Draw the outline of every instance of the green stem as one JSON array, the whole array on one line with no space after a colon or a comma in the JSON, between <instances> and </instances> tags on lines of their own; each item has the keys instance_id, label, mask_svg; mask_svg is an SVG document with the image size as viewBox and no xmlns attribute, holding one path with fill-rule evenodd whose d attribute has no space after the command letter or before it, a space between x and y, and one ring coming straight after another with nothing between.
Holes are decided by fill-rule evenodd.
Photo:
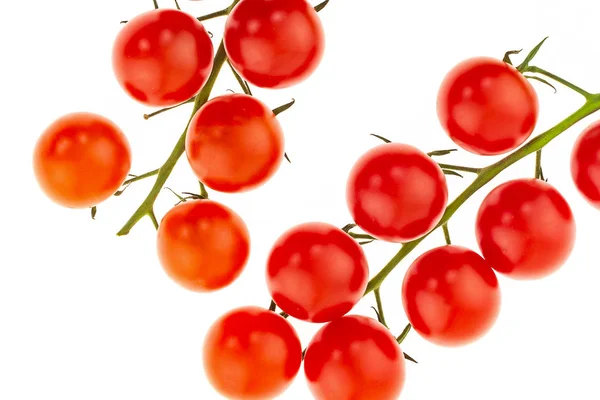
<instances>
[{"instance_id":1,"label":"green stem","mask_svg":"<svg viewBox=\"0 0 600 400\"><path fill-rule=\"evenodd\" d=\"M197 18L200 22L208 20L219 17L228 15L230 11L230 7L225 9L221 10L202 16Z\"/></svg>"},{"instance_id":2,"label":"green stem","mask_svg":"<svg viewBox=\"0 0 600 400\"><path fill-rule=\"evenodd\" d=\"M388 327L385 318L381 299L380 295L380 291L378 287L377 289L374 290L374 293L377 305L378 312L381 324L383 324L386 328Z\"/></svg>"},{"instance_id":3,"label":"green stem","mask_svg":"<svg viewBox=\"0 0 600 400\"><path fill-rule=\"evenodd\" d=\"M540 179L541 177L541 166L542 154L542 150L538 150L536 153L535 173L535 175L534 175L536 179Z\"/></svg>"},{"instance_id":4,"label":"green stem","mask_svg":"<svg viewBox=\"0 0 600 400\"><path fill-rule=\"evenodd\" d=\"M159 226L159 224L157 220L156 216L153 209L149 211L148 215L152 221L153 224L156 230L158 230Z\"/></svg>"},{"instance_id":5,"label":"green stem","mask_svg":"<svg viewBox=\"0 0 600 400\"><path fill-rule=\"evenodd\" d=\"M444 214L440 221L434 230L447 223L454 214L471 196L505 169L527 156L534 153L543 148L554 139L569 128L586 117L600 110L600 95L596 94L591 97L583 106L552 128L534 138L525 145L499 161L481 170L477 177L453 202L448 205ZM395 256L390 260L378 274L369 281L365 295L380 287L382 283L386 278L406 256L420 244L431 232L425 236L410 242L405 243Z\"/></svg>"},{"instance_id":6,"label":"green stem","mask_svg":"<svg viewBox=\"0 0 600 400\"><path fill-rule=\"evenodd\" d=\"M442 226L442 227L445 239L445 241L447 245L451 245L452 244L449 230L448 226L448 222Z\"/></svg>"},{"instance_id":7,"label":"green stem","mask_svg":"<svg viewBox=\"0 0 600 400\"><path fill-rule=\"evenodd\" d=\"M529 66L522 72L529 72L538 74L543 75L565 86L582 95L587 100L591 100L595 95L590 93L583 89L562 78L543 69L535 66Z\"/></svg>"},{"instance_id":8,"label":"green stem","mask_svg":"<svg viewBox=\"0 0 600 400\"><path fill-rule=\"evenodd\" d=\"M275 312L277 307L275 302L272 300L271 300L269 308L270 311Z\"/></svg>"},{"instance_id":9,"label":"green stem","mask_svg":"<svg viewBox=\"0 0 600 400\"><path fill-rule=\"evenodd\" d=\"M154 203L171 173L173 169L185 150L185 142L187 131L187 125L184 131L165 163L159 170L156 181L150 192L144 201L116 235L120 236L127 235L134 226L145 216L152 210ZM203 89L196 97L192 114L191 113L190 121L193 116L208 99L216 81L218 75L226 60L226 54L222 40L215 56L213 69L209 78Z\"/></svg>"},{"instance_id":10,"label":"green stem","mask_svg":"<svg viewBox=\"0 0 600 400\"><path fill-rule=\"evenodd\" d=\"M401 343L405 340L412 328L412 325L409 323L404 329L402 333L398 336L396 340L397 340L398 344L403 344Z\"/></svg>"},{"instance_id":11,"label":"green stem","mask_svg":"<svg viewBox=\"0 0 600 400\"><path fill-rule=\"evenodd\" d=\"M159 168L154 170L146 173L142 175L136 176L125 181L122 186L128 185L135 182L145 179L149 177L157 175L159 172Z\"/></svg>"},{"instance_id":12,"label":"green stem","mask_svg":"<svg viewBox=\"0 0 600 400\"><path fill-rule=\"evenodd\" d=\"M482 170L482 168L477 168L460 166L456 165L446 164L439 163L440 168L458 171L468 172L476 174L480 174Z\"/></svg>"},{"instance_id":13,"label":"green stem","mask_svg":"<svg viewBox=\"0 0 600 400\"><path fill-rule=\"evenodd\" d=\"M193 103L195 102L195 97L192 98L182 103L170 107L164 108L148 114L144 114L144 119L147 120L155 116L171 110L182 106L186 104Z\"/></svg>"},{"instance_id":14,"label":"green stem","mask_svg":"<svg viewBox=\"0 0 600 400\"><path fill-rule=\"evenodd\" d=\"M153 2L155 9L158 9L159 7L157 0L153 0Z\"/></svg>"}]
</instances>

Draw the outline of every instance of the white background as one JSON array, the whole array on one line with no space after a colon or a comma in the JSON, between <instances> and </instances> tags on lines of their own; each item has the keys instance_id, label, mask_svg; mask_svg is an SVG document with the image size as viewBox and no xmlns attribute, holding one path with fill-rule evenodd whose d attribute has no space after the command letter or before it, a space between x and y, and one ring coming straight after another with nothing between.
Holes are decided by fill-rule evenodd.
<instances>
[{"instance_id":1,"label":"white background","mask_svg":"<svg viewBox=\"0 0 600 400\"><path fill-rule=\"evenodd\" d=\"M483 55L501 57L506 50L532 47L545 36L551 36L534 63L592 91L600 91L600 50L597 26L600 2L590 0L493 2L470 0L437 1L335 0L321 13L327 36L327 52L321 68L309 81L297 87L277 92L254 90L258 96L273 108L295 97L298 104L281 116L292 164L283 164L275 178L258 191L239 195L210 194L236 210L250 227L253 243L251 259L243 275L230 288L208 296L187 292L170 281L160 268L155 252L155 232L146 218L127 237L117 238L115 233L143 199L152 184L150 180L131 187L125 195L100 205L96 221L90 220L89 211L71 211L51 204L38 190L31 168L32 149L39 133L59 115L79 110L101 113L118 123L128 136L134 151L133 173L142 173L162 165L189 117L190 106L145 122L141 115L149 110L127 98L113 78L110 59L112 42L122 21L153 7L151 0L56 1L7 1L1 13L1 90L0 277L0 400L64 399L220 399L204 378L201 360L202 339L211 322L228 309L248 303L267 307L269 299L264 280L264 262L271 244L284 230L302 221L319 220L342 226L350 221L344 198L346 175L357 156L379 142L367 134L376 133L429 150L454 147L439 127L435 111L436 91L443 76L454 64L467 57ZM570 261L556 275L538 282L513 282L501 277L503 308L494 330L480 342L461 349L441 349L411 333L402 348L421 363L408 365L403 399L600 399L598 379L598 306L600 302L598 256L598 227L600 212L587 205L575 191L568 169L570 148L579 132L600 115L587 119L553 142L544 153L545 174L570 202L578 222L578 242ZM510 168L478 193L455 215L450 224L455 243L476 249L473 222L478 203L493 186L513 177L533 175L532 157ZM407 322L401 307L400 286L407 264L426 249L444 243L441 232L435 232L389 278L381 289L389 323L397 335ZM542 132L576 109L582 99L562 86L557 94L537 83L542 110L537 132ZM396 245L377 243L365 247L374 275L398 249ZM196 190L195 180L183 159L167 184L178 191ZM226 7L228 1L210 0L195 2L181 0L182 7L197 16ZM482 167L495 160L458 152L443 161ZM311 399L302 372L283 399ZM293 321L305 346L319 326ZM156 205L161 217L177 199L165 191ZM237 87L226 69L214 93ZM470 181L449 177L452 198ZM373 315L369 308L374 302L370 296L359 304L354 312ZM206 23L218 41L224 20Z\"/></svg>"}]
</instances>

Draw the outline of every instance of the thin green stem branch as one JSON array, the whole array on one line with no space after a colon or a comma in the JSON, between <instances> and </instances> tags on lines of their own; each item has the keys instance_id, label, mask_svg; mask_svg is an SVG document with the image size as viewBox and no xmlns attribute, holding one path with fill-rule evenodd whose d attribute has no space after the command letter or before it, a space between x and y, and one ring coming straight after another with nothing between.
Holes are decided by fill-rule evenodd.
<instances>
[{"instance_id":1,"label":"thin green stem branch","mask_svg":"<svg viewBox=\"0 0 600 400\"><path fill-rule=\"evenodd\" d=\"M448 222L442 226L446 244L449 245L451 245L452 244L449 230L448 223Z\"/></svg>"},{"instance_id":2,"label":"thin green stem branch","mask_svg":"<svg viewBox=\"0 0 600 400\"><path fill-rule=\"evenodd\" d=\"M540 179L542 174L541 171L542 151L543 150L538 150L536 153L535 173L535 175L534 175L536 179Z\"/></svg>"},{"instance_id":3,"label":"thin green stem branch","mask_svg":"<svg viewBox=\"0 0 600 400\"><path fill-rule=\"evenodd\" d=\"M230 11L230 7L225 9L221 10L202 16L197 18L197 20L201 22L209 20L215 18L228 15Z\"/></svg>"},{"instance_id":4,"label":"thin green stem branch","mask_svg":"<svg viewBox=\"0 0 600 400\"><path fill-rule=\"evenodd\" d=\"M136 176L133 177L125 181L122 186L128 185L133 183L156 175L159 173L159 168L154 170L146 173L142 175Z\"/></svg>"},{"instance_id":5,"label":"thin green stem branch","mask_svg":"<svg viewBox=\"0 0 600 400\"><path fill-rule=\"evenodd\" d=\"M541 68L534 66L529 66L522 72L527 72L536 73L547 77L567 87L580 94L587 100L593 99L594 95L564 79L560 77Z\"/></svg>"},{"instance_id":6,"label":"thin green stem branch","mask_svg":"<svg viewBox=\"0 0 600 400\"><path fill-rule=\"evenodd\" d=\"M148 215L150 218L156 230L158 230L159 226L159 224L153 209L149 211Z\"/></svg>"},{"instance_id":7,"label":"thin green stem branch","mask_svg":"<svg viewBox=\"0 0 600 400\"><path fill-rule=\"evenodd\" d=\"M600 95L597 94L592 96L584 105L552 128L539 135L520 148L499 161L481 170L476 179L452 202L448 205L444 214L439 223L434 230L447 223L454 214L472 195L498 175L501 172L523 158L540 150L558 136L576 123L588 116L600 110ZM378 274L369 281L365 295L380 287L382 283L386 278L406 256L420 244L431 232L425 236L410 242L405 243L398 252L384 267Z\"/></svg>"},{"instance_id":8,"label":"thin green stem branch","mask_svg":"<svg viewBox=\"0 0 600 400\"><path fill-rule=\"evenodd\" d=\"M405 340L412 328L412 325L409 323L404 329L402 333L398 336L396 340L397 340L398 344L403 344L401 343Z\"/></svg>"},{"instance_id":9,"label":"thin green stem branch","mask_svg":"<svg viewBox=\"0 0 600 400\"><path fill-rule=\"evenodd\" d=\"M271 300L269 308L270 311L275 312L277 308L276 303L272 300Z\"/></svg>"},{"instance_id":10,"label":"thin green stem branch","mask_svg":"<svg viewBox=\"0 0 600 400\"><path fill-rule=\"evenodd\" d=\"M482 169L482 168L465 167L463 166L439 163L440 168L458 171L468 172L472 173L477 174L481 173Z\"/></svg>"},{"instance_id":11,"label":"thin green stem branch","mask_svg":"<svg viewBox=\"0 0 600 400\"><path fill-rule=\"evenodd\" d=\"M387 328L388 326L385 319L379 288L378 288L374 290L375 299L376 299L377 308L379 316L380 323L386 327Z\"/></svg>"},{"instance_id":12,"label":"thin green stem branch","mask_svg":"<svg viewBox=\"0 0 600 400\"><path fill-rule=\"evenodd\" d=\"M155 116L163 113L180 107L186 104L194 103L196 99L197 98L193 97L182 103L170 107L164 108L148 114L144 114L144 119L147 120Z\"/></svg>"},{"instance_id":13,"label":"thin green stem branch","mask_svg":"<svg viewBox=\"0 0 600 400\"><path fill-rule=\"evenodd\" d=\"M157 0L153 0L154 8L156 9L160 8L159 7Z\"/></svg>"}]
</instances>

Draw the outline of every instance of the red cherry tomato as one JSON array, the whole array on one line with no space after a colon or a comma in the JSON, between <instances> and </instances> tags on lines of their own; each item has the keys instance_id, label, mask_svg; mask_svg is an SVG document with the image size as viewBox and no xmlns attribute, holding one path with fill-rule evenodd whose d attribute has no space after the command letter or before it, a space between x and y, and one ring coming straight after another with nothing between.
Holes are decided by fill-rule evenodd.
<instances>
[{"instance_id":1,"label":"red cherry tomato","mask_svg":"<svg viewBox=\"0 0 600 400\"><path fill-rule=\"evenodd\" d=\"M304 360L304 371L314 398L318 400L393 400L398 399L405 382L405 363L403 354L395 339L383 325L370 318L351 315L337 319L324 326L315 336L307 348Z\"/></svg>"},{"instance_id":2,"label":"red cherry tomato","mask_svg":"<svg viewBox=\"0 0 600 400\"><path fill-rule=\"evenodd\" d=\"M579 137L574 146L571 157L571 173L576 186L585 199L596 208L600 209L600 121L598 121L588 127Z\"/></svg>"},{"instance_id":3,"label":"red cherry tomato","mask_svg":"<svg viewBox=\"0 0 600 400\"><path fill-rule=\"evenodd\" d=\"M260 0L243 0L233 9L226 23L224 35L224 43L229 59L236 70L251 84L265 88L282 88L294 85L306 79L316 70L323 56L325 45L324 31L317 13L306 0L288 0L282 1Z\"/></svg>"},{"instance_id":4,"label":"red cherry tomato","mask_svg":"<svg viewBox=\"0 0 600 400\"><path fill-rule=\"evenodd\" d=\"M243 307L231 311L219 319L210 327L204 343L204 368L210 382L217 391L229 398L243 400L271 399L284 392L296 376L300 368L302 356L302 350L300 340L290 323L276 313L256 307Z\"/></svg>"},{"instance_id":5,"label":"red cherry tomato","mask_svg":"<svg viewBox=\"0 0 600 400\"><path fill-rule=\"evenodd\" d=\"M113 67L117 80L126 92L136 100L149 106L170 106L184 102L198 93L207 81L213 65L213 46L207 31L197 19L181 11L170 9L159 9L144 13L130 20L122 29L116 38L113 49Z\"/></svg>"},{"instance_id":6,"label":"red cherry tomato","mask_svg":"<svg viewBox=\"0 0 600 400\"><path fill-rule=\"evenodd\" d=\"M497 278L494 272L480 255L468 249L457 246L443 246L428 251L415 260L406 273L402 289L403 303L406 314L414 329L429 342L444 346L462 346L477 340L489 331L499 315L501 296Z\"/></svg>"},{"instance_id":7,"label":"red cherry tomato","mask_svg":"<svg viewBox=\"0 0 600 400\"><path fill-rule=\"evenodd\" d=\"M466 150L480 155L494 155L507 152L521 145L531 134L536 124L538 115L538 102L536 93L530 83L513 67L499 60L481 57L464 61L451 70L445 78L439 91L437 103L438 116L443 127L453 141Z\"/></svg>"},{"instance_id":8,"label":"red cherry tomato","mask_svg":"<svg viewBox=\"0 0 600 400\"><path fill-rule=\"evenodd\" d=\"M120 129L111 121L102 116L90 113L73 113L59 118L46 129L38 140L34 152L34 169L36 177L42 189L50 199L63 206L73 208L83 208L95 206L113 195L123 183L129 173L131 164L131 151L128 141Z\"/></svg>"},{"instance_id":9,"label":"red cherry tomato","mask_svg":"<svg viewBox=\"0 0 600 400\"><path fill-rule=\"evenodd\" d=\"M206 103L195 115L189 126L186 142L186 151L188 160L197 177L210 188L223 192L238 192L253 189L263 184L272 177L280 166L284 153L284 137L281 127L272 111L255 97L239 94L231 94L218 97Z\"/></svg>"},{"instance_id":10,"label":"red cherry tomato","mask_svg":"<svg viewBox=\"0 0 600 400\"><path fill-rule=\"evenodd\" d=\"M375 147L363 155L353 167L347 185L347 203L351 214L357 225L370 234L382 240L393 242L404 242L416 239L428 233L440 220L447 204L448 196L445 176L439 166L428 156L419 150L409 145L394 143L389 143Z\"/></svg>"},{"instance_id":11,"label":"red cherry tomato","mask_svg":"<svg viewBox=\"0 0 600 400\"><path fill-rule=\"evenodd\" d=\"M283 311L296 318L313 322L326 322L344 315L362 298L368 281L368 265L364 254L359 244L341 229L325 223L305 223L288 230L277 240L272 249L267 264L267 284L273 300Z\"/></svg>"},{"instance_id":12,"label":"red cherry tomato","mask_svg":"<svg viewBox=\"0 0 600 400\"><path fill-rule=\"evenodd\" d=\"M232 210L217 202L206 200L198 200L183 203L171 209L164 217L159 227L157 242L158 255L161 263L166 272L175 282L192 291L203 292L220 289L232 283L241 273L249 258L250 246L249 232L243 220Z\"/></svg>"},{"instance_id":13,"label":"red cherry tomato","mask_svg":"<svg viewBox=\"0 0 600 400\"><path fill-rule=\"evenodd\" d=\"M547 276L559 269L571 253L575 238L575 224L572 212L567 202L554 187L538 179L518 179L503 184L495 188L484 200L478 212L476 223L476 232L478 243L484 257L490 266L497 271L515 279L535 279Z\"/></svg>"}]
</instances>

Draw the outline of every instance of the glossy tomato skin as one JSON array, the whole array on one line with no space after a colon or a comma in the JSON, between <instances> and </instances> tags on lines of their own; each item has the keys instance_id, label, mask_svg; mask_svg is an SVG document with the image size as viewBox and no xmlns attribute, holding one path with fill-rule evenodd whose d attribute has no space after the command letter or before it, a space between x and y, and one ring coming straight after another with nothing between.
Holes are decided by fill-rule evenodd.
<instances>
[{"instance_id":1,"label":"glossy tomato skin","mask_svg":"<svg viewBox=\"0 0 600 400\"><path fill-rule=\"evenodd\" d=\"M157 239L157 247L159 259L166 273L181 286L195 292L205 292L214 291L228 286L240 275L248 260L250 251L250 236L244 221L232 210L222 204L208 200L195 200L179 204L170 210L164 217L159 227Z\"/></svg>"},{"instance_id":2,"label":"glossy tomato skin","mask_svg":"<svg viewBox=\"0 0 600 400\"><path fill-rule=\"evenodd\" d=\"M511 278L525 280L543 278L553 273L562 266L569 256L574 246L576 226L572 212L567 202L553 186L541 180L532 178L509 181L495 188L484 200L478 212L476 223L476 235L482 254L492 268Z\"/></svg>"},{"instance_id":3,"label":"glossy tomato skin","mask_svg":"<svg viewBox=\"0 0 600 400\"><path fill-rule=\"evenodd\" d=\"M226 23L224 35L224 43L229 59L234 67L247 81L256 86L264 88L285 88L299 83L307 78L315 71L323 57L325 45L325 36L319 16L312 6L305 0L272 1L268 0L242 0L232 11Z\"/></svg>"},{"instance_id":4,"label":"glossy tomato skin","mask_svg":"<svg viewBox=\"0 0 600 400\"><path fill-rule=\"evenodd\" d=\"M190 124L186 140L186 152L188 160L197 178L212 189L223 192L242 192L257 188L270 179L278 169L284 156L284 136L280 125L272 111L259 100L251 96L240 94L231 94L215 98L205 104L195 115Z\"/></svg>"},{"instance_id":5,"label":"glossy tomato skin","mask_svg":"<svg viewBox=\"0 0 600 400\"><path fill-rule=\"evenodd\" d=\"M385 327L373 319L361 316L348 315L328 323L316 334L307 348L304 360L304 370L311 392L316 400L394 400L398 398L404 385L405 377L405 363L403 354L395 339Z\"/></svg>"},{"instance_id":6,"label":"glossy tomato skin","mask_svg":"<svg viewBox=\"0 0 600 400\"><path fill-rule=\"evenodd\" d=\"M579 191L590 204L599 209L600 209L600 121L594 123L584 130L577 140L572 151L571 158L571 172L575 185Z\"/></svg>"},{"instance_id":7,"label":"glossy tomato skin","mask_svg":"<svg viewBox=\"0 0 600 400\"><path fill-rule=\"evenodd\" d=\"M403 284L402 295L405 312L414 329L427 340L438 345L452 347L466 345L477 340L490 330L499 315L501 295L497 278L494 272L482 257L471 250L458 246L450 245L433 249L418 257L408 269Z\"/></svg>"},{"instance_id":8,"label":"glossy tomato skin","mask_svg":"<svg viewBox=\"0 0 600 400\"><path fill-rule=\"evenodd\" d=\"M284 311L297 319L321 323L340 317L349 312L362 297L368 282L369 271L365 255L359 244L351 237L339 228L325 223L311 222L296 226L287 231L277 240L272 249L267 262L267 284L273 300Z\"/></svg>"},{"instance_id":9,"label":"glossy tomato skin","mask_svg":"<svg viewBox=\"0 0 600 400\"><path fill-rule=\"evenodd\" d=\"M179 10L167 9L158 9L141 14L126 23L117 36L113 48L113 70L120 85L134 99L148 106L164 107L178 104L186 101L198 93L208 80L213 64L214 49L208 33L200 22L192 16Z\"/></svg>"},{"instance_id":10,"label":"glossy tomato skin","mask_svg":"<svg viewBox=\"0 0 600 400\"><path fill-rule=\"evenodd\" d=\"M276 313L257 307L249 307L232 310L214 323L210 328L204 342L204 368L210 382L216 390L228 398L242 400L260 400L271 399L284 392L299 372L302 356L302 349L300 341L295 331L288 321Z\"/></svg>"},{"instance_id":11,"label":"glossy tomato skin","mask_svg":"<svg viewBox=\"0 0 600 400\"><path fill-rule=\"evenodd\" d=\"M385 241L396 242L406 242L420 237L428 233L440 221L448 200L446 180L443 171L429 156L412 146L396 143L387 143L371 149L358 160L351 171L347 184L347 205L356 224L373 236Z\"/></svg>"},{"instance_id":12,"label":"glossy tomato skin","mask_svg":"<svg viewBox=\"0 0 600 400\"><path fill-rule=\"evenodd\" d=\"M442 126L454 142L466 150L479 155L495 155L504 153L514 149L523 143L533 133L538 117L538 101L536 93L531 84L512 66L493 58L480 57L466 60L460 63L450 71L444 79L438 94L437 111Z\"/></svg>"},{"instance_id":13,"label":"glossy tomato skin","mask_svg":"<svg viewBox=\"0 0 600 400\"><path fill-rule=\"evenodd\" d=\"M61 117L51 124L42 134L38 140L34 152L34 171L38 182L45 194L56 203L68 208L83 208L95 206L112 196L120 187L128 175L131 165L131 150L127 139L119 127L105 117L91 113L73 113Z\"/></svg>"}]
</instances>

